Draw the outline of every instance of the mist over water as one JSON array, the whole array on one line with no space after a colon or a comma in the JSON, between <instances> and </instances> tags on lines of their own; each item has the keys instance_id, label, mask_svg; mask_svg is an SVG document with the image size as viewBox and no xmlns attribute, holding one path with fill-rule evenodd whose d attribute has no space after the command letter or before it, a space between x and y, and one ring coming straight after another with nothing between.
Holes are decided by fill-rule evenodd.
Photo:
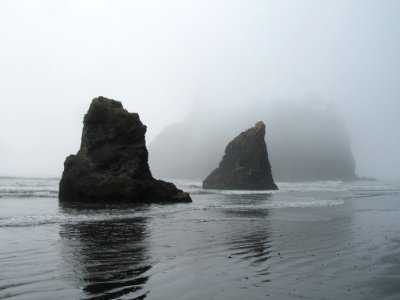
<instances>
[{"instance_id":1,"label":"mist over water","mask_svg":"<svg viewBox=\"0 0 400 300\"><path fill-rule=\"evenodd\" d=\"M261 120L266 123L266 141L274 179L279 181L352 180L357 179L355 164L347 128L333 106L318 100L310 100L304 103L294 103L290 101L284 101L266 104L249 104L244 108L232 106L227 110L217 108L211 111L208 107L197 107L182 122L171 125L158 135L149 146L150 155L149 160L152 171L155 176L170 178L189 178L204 179L211 171L217 167L224 153L225 148L229 141L246 129L254 125L256 121Z\"/></svg>"},{"instance_id":2,"label":"mist over water","mask_svg":"<svg viewBox=\"0 0 400 300\"><path fill-rule=\"evenodd\" d=\"M83 116L93 98L100 95L122 101L129 111L138 112L148 128L147 142L151 142L166 126L181 121L201 105L208 112L201 117L216 114L221 118L233 108L239 107L245 112L249 106L256 110L259 105L281 100L299 102L315 97L333 103L347 128L358 175L398 180L400 166L399 153L400 137L398 72L400 65L399 25L400 5L396 0L380 1L364 0L324 2L318 1L153 1L58 1L40 0L34 1L0 1L0 34L2 41L0 52L0 80L2 89L0 119L0 176L61 176L64 158L78 150ZM237 118L228 121L235 125ZM288 127L297 125L288 121ZM270 128L270 134L279 135ZM266 125L272 121L265 119Z\"/></svg>"}]
</instances>

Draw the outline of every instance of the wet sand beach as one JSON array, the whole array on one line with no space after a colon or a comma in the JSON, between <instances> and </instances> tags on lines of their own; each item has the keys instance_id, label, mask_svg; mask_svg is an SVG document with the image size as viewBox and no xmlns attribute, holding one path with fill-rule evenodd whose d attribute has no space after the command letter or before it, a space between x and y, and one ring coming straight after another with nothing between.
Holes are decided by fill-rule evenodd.
<instances>
[{"instance_id":1,"label":"wet sand beach","mask_svg":"<svg viewBox=\"0 0 400 300\"><path fill-rule=\"evenodd\" d=\"M199 182L178 181L178 186L191 193L193 204L92 207L85 205L59 205L57 198L57 179L30 179L2 178L0 184L0 299L254 299L400 299L400 184L384 182L355 182L277 183L281 191L273 192L223 191L201 190Z\"/></svg>"}]
</instances>

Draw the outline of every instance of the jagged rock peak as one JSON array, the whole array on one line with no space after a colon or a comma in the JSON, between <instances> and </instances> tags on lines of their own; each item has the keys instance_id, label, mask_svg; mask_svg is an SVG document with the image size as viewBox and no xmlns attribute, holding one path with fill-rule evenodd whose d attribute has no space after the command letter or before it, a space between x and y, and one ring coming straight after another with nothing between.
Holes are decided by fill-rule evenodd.
<instances>
[{"instance_id":1,"label":"jagged rock peak","mask_svg":"<svg viewBox=\"0 0 400 300\"><path fill-rule=\"evenodd\" d=\"M260 121L259 122L258 121L252 129L257 132L261 132L263 136L264 135L265 137L265 126L264 122Z\"/></svg>"},{"instance_id":2,"label":"jagged rock peak","mask_svg":"<svg viewBox=\"0 0 400 300\"><path fill-rule=\"evenodd\" d=\"M253 127L241 133L227 145L224 155L220 163L218 168L213 171L203 182L203 188L208 189L233 189L256 190L263 190L278 189L272 178L271 167L268 158L267 147L265 141L265 124L261 121L256 123Z\"/></svg>"},{"instance_id":3,"label":"jagged rock peak","mask_svg":"<svg viewBox=\"0 0 400 300\"><path fill-rule=\"evenodd\" d=\"M178 189L171 183L153 179L148 164L148 153L145 142L146 126L141 123L138 113L130 113L122 107L121 102L103 97L98 97L93 100L87 113L84 117L84 124L81 142L81 147L77 154L68 156L64 164L64 171L60 183L59 200L76 201L112 201L149 202L191 202L190 196Z\"/></svg>"},{"instance_id":4,"label":"jagged rock peak","mask_svg":"<svg viewBox=\"0 0 400 300\"><path fill-rule=\"evenodd\" d=\"M99 97L94 99L93 99L88 111L84 117L84 126L82 134L81 149L90 151L93 147L97 147L101 145L101 143L121 143L125 144L140 143L145 143L145 134L147 129L145 125L143 125L137 113L130 113L122 107L121 102L103 97Z\"/></svg>"},{"instance_id":5,"label":"jagged rock peak","mask_svg":"<svg viewBox=\"0 0 400 300\"><path fill-rule=\"evenodd\" d=\"M254 126L243 132L238 136L241 137L247 137L253 135L253 136L257 136L263 139L265 138L265 134L266 130L265 125L263 121L258 121Z\"/></svg>"}]
</instances>

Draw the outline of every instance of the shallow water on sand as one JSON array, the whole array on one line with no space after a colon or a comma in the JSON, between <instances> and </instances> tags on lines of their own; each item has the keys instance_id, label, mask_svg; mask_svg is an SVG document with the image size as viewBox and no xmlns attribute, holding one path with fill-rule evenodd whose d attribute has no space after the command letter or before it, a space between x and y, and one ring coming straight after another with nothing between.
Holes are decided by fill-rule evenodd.
<instances>
[{"instance_id":1,"label":"shallow water on sand","mask_svg":"<svg viewBox=\"0 0 400 300\"><path fill-rule=\"evenodd\" d=\"M0 178L0 298L21 299L303 299L400 299L400 184L383 182L355 182L279 183L280 192L210 191L201 190L199 182L175 181L182 189L190 192L194 202L190 204L156 205L125 205L101 207L59 204L57 198L58 179L38 179Z\"/></svg>"}]
</instances>

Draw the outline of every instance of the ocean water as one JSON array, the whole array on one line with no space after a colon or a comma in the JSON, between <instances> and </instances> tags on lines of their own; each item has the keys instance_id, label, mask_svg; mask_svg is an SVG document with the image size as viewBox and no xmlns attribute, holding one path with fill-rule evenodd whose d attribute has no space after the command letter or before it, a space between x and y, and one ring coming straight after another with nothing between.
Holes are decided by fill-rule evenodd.
<instances>
[{"instance_id":1,"label":"ocean water","mask_svg":"<svg viewBox=\"0 0 400 300\"><path fill-rule=\"evenodd\" d=\"M191 193L193 203L165 205L123 205L102 207L60 204L57 199L58 179L0 178L0 299L400 299L400 184L387 182L353 182L278 183L280 190L276 192L222 191L202 190L200 182L174 181L179 187Z\"/></svg>"}]
</instances>

